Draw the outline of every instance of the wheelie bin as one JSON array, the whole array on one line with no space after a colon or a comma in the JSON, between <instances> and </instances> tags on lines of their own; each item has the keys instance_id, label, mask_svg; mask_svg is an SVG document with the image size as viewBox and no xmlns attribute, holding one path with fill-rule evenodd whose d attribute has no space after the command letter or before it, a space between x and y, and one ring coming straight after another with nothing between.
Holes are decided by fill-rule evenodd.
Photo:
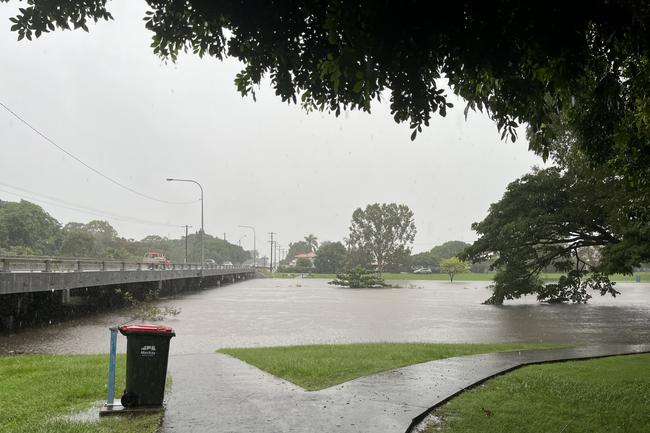
<instances>
[{"instance_id":1,"label":"wheelie bin","mask_svg":"<svg viewBox=\"0 0 650 433\"><path fill-rule=\"evenodd\" d=\"M152 325L127 325L119 327L119 331L127 337L126 382L126 388L120 402L125 408L151 406L161 406L163 402L167 370L170 339L176 335L171 327Z\"/></svg>"}]
</instances>

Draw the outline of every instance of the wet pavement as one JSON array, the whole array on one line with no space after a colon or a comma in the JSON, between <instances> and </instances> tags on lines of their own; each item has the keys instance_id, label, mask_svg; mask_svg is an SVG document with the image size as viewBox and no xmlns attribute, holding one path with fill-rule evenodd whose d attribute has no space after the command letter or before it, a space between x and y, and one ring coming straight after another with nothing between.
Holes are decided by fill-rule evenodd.
<instances>
[{"instance_id":1,"label":"wet pavement","mask_svg":"<svg viewBox=\"0 0 650 433\"><path fill-rule=\"evenodd\" d=\"M583 359L620 354L650 352L650 345L602 345L589 347L486 354L438 360L397 369L361 378L323 390L309 392L224 354L201 354L174 356L170 366L174 381L174 388L169 401L162 428L162 433L245 433L291 432L392 433L407 432L426 416L429 410L465 389L490 377L527 364L573 359Z\"/></svg>"},{"instance_id":2,"label":"wet pavement","mask_svg":"<svg viewBox=\"0 0 650 433\"><path fill-rule=\"evenodd\" d=\"M258 279L188 294L176 299L159 302L181 308L181 315L163 322L175 329L178 336L172 341L171 354L209 353L220 347L241 347L325 343L369 342L373 341L478 343L499 342L527 342L646 343L650 341L650 283L620 283L616 287L622 294L616 298L595 296L588 305L543 305L530 298L510 302L502 307L480 304L490 295L485 282L402 281L400 289L343 289L327 285L327 280L303 279ZM0 336L0 354L11 351L31 353L106 353L108 349L108 326L129 320L123 313L102 314ZM120 350L124 351L125 339L119 338Z\"/></svg>"}]
</instances>

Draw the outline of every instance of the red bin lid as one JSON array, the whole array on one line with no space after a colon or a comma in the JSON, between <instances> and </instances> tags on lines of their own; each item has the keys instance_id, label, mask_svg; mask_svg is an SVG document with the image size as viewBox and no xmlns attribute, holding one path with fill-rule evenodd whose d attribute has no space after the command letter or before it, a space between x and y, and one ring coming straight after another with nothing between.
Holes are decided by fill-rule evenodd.
<instances>
[{"instance_id":1,"label":"red bin lid","mask_svg":"<svg viewBox=\"0 0 650 433\"><path fill-rule=\"evenodd\" d=\"M170 327L159 325L126 325L118 328L120 332L124 334L129 333L136 333L159 334L174 334L173 329Z\"/></svg>"}]
</instances>

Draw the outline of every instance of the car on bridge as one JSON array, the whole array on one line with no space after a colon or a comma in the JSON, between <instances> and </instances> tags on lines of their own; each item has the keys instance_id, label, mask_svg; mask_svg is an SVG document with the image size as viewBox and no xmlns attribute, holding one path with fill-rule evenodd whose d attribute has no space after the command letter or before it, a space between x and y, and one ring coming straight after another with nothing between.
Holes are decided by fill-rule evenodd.
<instances>
[{"instance_id":1,"label":"car on bridge","mask_svg":"<svg viewBox=\"0 0 650 433\"><path fill-rule=\"evenodd\" d=\"M172 264L172 261L165 257L162 253L154 251L149 251L144 255L143 260L143 264L148 265L149 269L164 269Z\"/></svg>"}]
</instances>

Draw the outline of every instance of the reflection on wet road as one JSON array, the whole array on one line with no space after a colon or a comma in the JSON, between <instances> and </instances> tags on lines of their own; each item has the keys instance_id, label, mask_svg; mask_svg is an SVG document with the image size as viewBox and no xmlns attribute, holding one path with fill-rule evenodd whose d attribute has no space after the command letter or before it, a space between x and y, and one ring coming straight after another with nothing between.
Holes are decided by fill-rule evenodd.
<instances>
[{"instance_id":1,"label":"reflection on wet road","mask_svg":"<svg viewBox=\"0 0 650 433\"><path fill-rule=\"evenodd\" d=\"M220 347L387 341L440 342L498 342L527 341L635 343L650 343L650 284L620 283L616 288L623 294L616 298L595 296L588 305L542 305L531 298L515 301L500 307L480 304L489 296L486 282L403 281L401 289L346 289L327 286L327 280L298 279L288 280L258 279L189 294L177 299L161 301L161 305L174 305L182 310L180 315L164 322L176 330L177 336L172 342L171 354L211 352ZM125 321L125 317L118 313L102 314L7 335L0 336L0 352L101 353L108 351L108 326ZM122 352L124 348L124 339L120 339Z\"/></svg>"}]
</instances>

